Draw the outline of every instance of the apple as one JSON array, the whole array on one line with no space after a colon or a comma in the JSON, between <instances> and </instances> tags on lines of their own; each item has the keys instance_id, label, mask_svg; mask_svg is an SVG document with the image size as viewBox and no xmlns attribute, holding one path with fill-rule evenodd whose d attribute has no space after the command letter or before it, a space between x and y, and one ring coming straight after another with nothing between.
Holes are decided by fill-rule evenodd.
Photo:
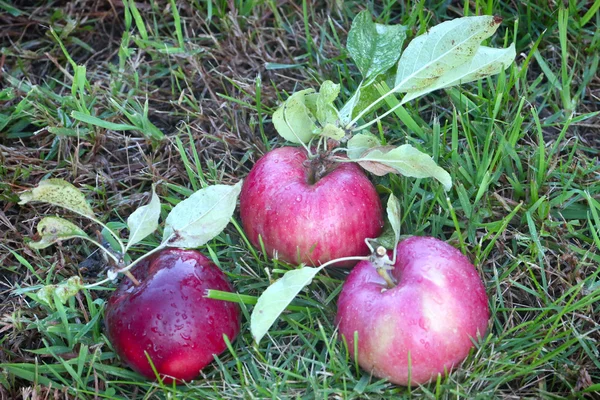
<instances>
[{"instance_id":1,"label":"apple","mask_svg":"<svg viewBox=\"0 0 600 400\"><path fill-rule=\"evenodd\" d=\"M302 263L315 266L337 258L366 255L369 251L364 238L375 238L380 235L383 225L382 207L376 190L359 166L354 163L334 162L322 156L309 161L306 149L293 147L284 147L270 151L257 162L244 182L240 196L240 211L242 224L251 244L261 249L261 239L267 254L292 264ZM356 262L347 262L334 265L348 267L353 266Z\"/></svg>"},{"instance_id":2,"label":"apple","mask_svg":"<svg viewBox=\"0 0 600 400\"><path fill-rule=\"evenodd\" d=\"M440 240L430 237L412 237L399 243L397 247L397 258L390 276L396 283L396 287L390 287L370 261L363 261L355 266L343 286L338 302L336 321L353 357L356 347L359 366L377 377L386 378L393 383L405 386L423 384L457 366L468 354L473 345L473 341L485 334L489 317L488 301L483 283L474 266L460 251ZM354 343L356 331L359 343Z\"/></svg>"},{"instance_id":3,"label":"apple","mask_svg":"<svg viewBox=\"0 0 600 400\"><path fill-rule=\"evenodd\" d=\"M241 317L238 304L205 298L208 289L233 291L232 286L222 271L206 257L196 250L168 249L149 257L148 261L144 260L131 271L139 282L137 286L128 279L124 279L108 301L105 314L107 334L117 354L134 370L150 379L156 378L146 355L150 357L154 366L166 383L176 381L188 381L198 376L201 369L213 361L215 355L222 353L226 348L223 334L233 341L240 331Z\"/></svg>"}]
</instances>

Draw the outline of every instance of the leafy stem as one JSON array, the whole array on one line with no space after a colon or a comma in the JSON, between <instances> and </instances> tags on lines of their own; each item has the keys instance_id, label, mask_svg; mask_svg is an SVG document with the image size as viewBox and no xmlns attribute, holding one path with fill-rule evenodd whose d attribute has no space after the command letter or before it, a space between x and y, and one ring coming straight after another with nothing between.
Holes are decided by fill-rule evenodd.
<instances>
[{"instance_id":1,"label":"leafy stem","mask_svg":"<svg viewBox=\"0 0 600 400\"><path fill-rule=\"evenodd\" d=\"M99 220L94 217L90 216L82 215L85 217L96 223L101 226L112 235L115 240L116 240L120 247L120 253L124 255L126 252L126 248L123 242L120 238L118 234L111 229L105 224L103 223ZM106 250L104 250L108 253L111 253Z\"/></svg>"}]
</instances>

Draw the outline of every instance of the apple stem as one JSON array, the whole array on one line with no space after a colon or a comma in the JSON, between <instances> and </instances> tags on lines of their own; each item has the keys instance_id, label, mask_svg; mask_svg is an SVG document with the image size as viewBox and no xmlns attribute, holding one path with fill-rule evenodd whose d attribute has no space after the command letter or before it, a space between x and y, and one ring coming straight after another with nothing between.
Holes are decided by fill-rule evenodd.
<instances>
[{"instance_id":1,"label":"apple stem","mask_svg":"<svg viewBox=\"0 0 600 400\"><path fill-rule=\"evenodd\" d=\"M377 271L380 276L384 279L389 289L397 286L396 282L395 282L386 269L382 268L377 268Z\"/></svg>"},{"instance_id":2,"label":"apple stem","mask_svg":"<svg viewBox=\"0 0 600 400\"><path fill-rule=\"evenodd\" d=\"M131 280L135 287L140 285L140 283L135 277L129 270L123 272L125 276Z\"/></svg>"},{"instance_id":3,"label":"apple stem","mask_svg":"<svg viewBox=\"0 0 600 400\"><path fill-rule=\"evenodd\" d=\"M375 265L378 273L385 281L389 289L398 286L393 278L388 272L389 269L393 267L393 262L391 265L389 258L387 254L387 250L382 246L378 246L373 253L373 257L372 261ZM388 266L388 268L385 267Z\"/></svg>"}]
</instances>

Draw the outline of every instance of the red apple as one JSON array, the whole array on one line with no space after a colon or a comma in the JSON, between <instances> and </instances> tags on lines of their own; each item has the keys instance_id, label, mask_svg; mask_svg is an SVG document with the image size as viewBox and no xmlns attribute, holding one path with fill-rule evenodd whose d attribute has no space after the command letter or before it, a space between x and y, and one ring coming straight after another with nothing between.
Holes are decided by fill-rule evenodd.
<instances>
[{"instance_id":1,"label":"red apple","mask_svg":"<svg viewBox=\"0 0 600 400\"><path fill-rule=\"evenodd\" d=\"M489 317L488 301L484 286L475 268L460 251L440 240L430 237L412 237L399 243L397 250L397 260L391 274L398 286L389 287L371 262L360 262L352 271L343 286L338 302L337 320L339 331L346 339L350 353L354 356L355 345L358 350L358 362L362 368L376 376L404 386L422 384L455 367L466 357L473 346L472 341L485 334ZM355 331L358 336L358 344L354 339Z\"/></svg>"},{"instance_id":2,"label":"red apple","mask_svg":"<svg viewBox=\"0 0 600 400\"><path fill-rule=\"evenodd\" d=\"M198 376L200 370L213 361L213 356L222 353L226 348L223 334L233 341L240 331L241 317L238 304L205 298L208 289L233 291L232 286L222 271L205 256L194 250L168 249L160 252L148 261L143 261L131 271L141 283L136 287L128 278L124 280L109 300L105 314L105 319L108 337L119 356L134 370L151 379L156 378L145 353L150 357L159 374L166 377L165 382L190 380Z\"/></svg>"},{"instance_id":3,"label":"red apple","mask_svg":"<svg viewBox=\"0 0 600 400\"><path fill-rule=\"evenodd\" d=\"M380 235L383 225L382 207L377 192L359 166L354 163L341 163L324 160L311 163L304 148L284 147L270 151L257 162L244 182L240 197L241 221L251 243L261 249L259 235L268 254L292 264L301 263L315 266L340 257L367 255L369 251L364 238L374 238ZM355 262L346 262L335 266L353 266Z\"/></svg>"}]
</instances>

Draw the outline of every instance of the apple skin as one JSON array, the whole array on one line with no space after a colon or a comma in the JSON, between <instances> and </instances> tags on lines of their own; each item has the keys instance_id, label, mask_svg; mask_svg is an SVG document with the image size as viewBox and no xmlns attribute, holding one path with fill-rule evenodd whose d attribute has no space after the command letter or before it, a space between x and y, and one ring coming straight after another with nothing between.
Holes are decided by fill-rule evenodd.
<instances>
[{"instance_id":1,"label":"apple skin","mask_svg":"<svg viewBox=\"0 0 600 400\"><path fill-rule=\"evenodd\" d=\"M196 250L167 249L143 261L131 271L141 284L137 287L126 277L110 298L105 313L105 321L108 337L117 353L131 368L150 379L157 379L144 352L148 353L156 369L166 383L191 380L197 377L203 368L214 360L213 355L222 353L226 348L223 334L233 341L240 331L241 318L239 306L235 303L205 298L208 289L234 291L223 272L205 256Z\"/></svg>"},{"instance_id":2,"label":"apple skin","mask_svg":"<svg viewBox=\"0 0 600 400\"><path fill-rule=\"evenodd\" d=\"M240 211L242 224L250 242L260 250L259 234L262 239L267 254L289 263L296 264L303 263L314 266L342 257L367 255L369 250L364 242L365 238L376 238L382 233L383 217L380 199L373 185L358 165L354 163L334 163L331 171L312 185L309 181L309 168L304 165L308 155L303 148L284 147L270 151L257 162L245 180L240 195ZM343 262L333 266L352 267L357 262Z\"/></svg>"},{"instance_id":3,"label":"apple skin","mask_svg":"<svg viewBox=\"0 0 600 400\"><path fill-rule=\"evenodd\" d=\"M358 361L360 366L377 377L386 378L391 382L403 386L423 384L457 366L468 354L473 345L472 341L485 334L490 315L485 287L475 268L460 251L440 240L430 237L412 237L399 243L397 250L397 260L391 274L397 283L396 287L384 290L388 287L371 262L365 261L355 266L343 286L338 302L337 322L340 334L345 337L350 352L354 358L354 332L358 333ZM411 368L409 380L409 351L411 360Z\"/></svg>"}]
</instances>

